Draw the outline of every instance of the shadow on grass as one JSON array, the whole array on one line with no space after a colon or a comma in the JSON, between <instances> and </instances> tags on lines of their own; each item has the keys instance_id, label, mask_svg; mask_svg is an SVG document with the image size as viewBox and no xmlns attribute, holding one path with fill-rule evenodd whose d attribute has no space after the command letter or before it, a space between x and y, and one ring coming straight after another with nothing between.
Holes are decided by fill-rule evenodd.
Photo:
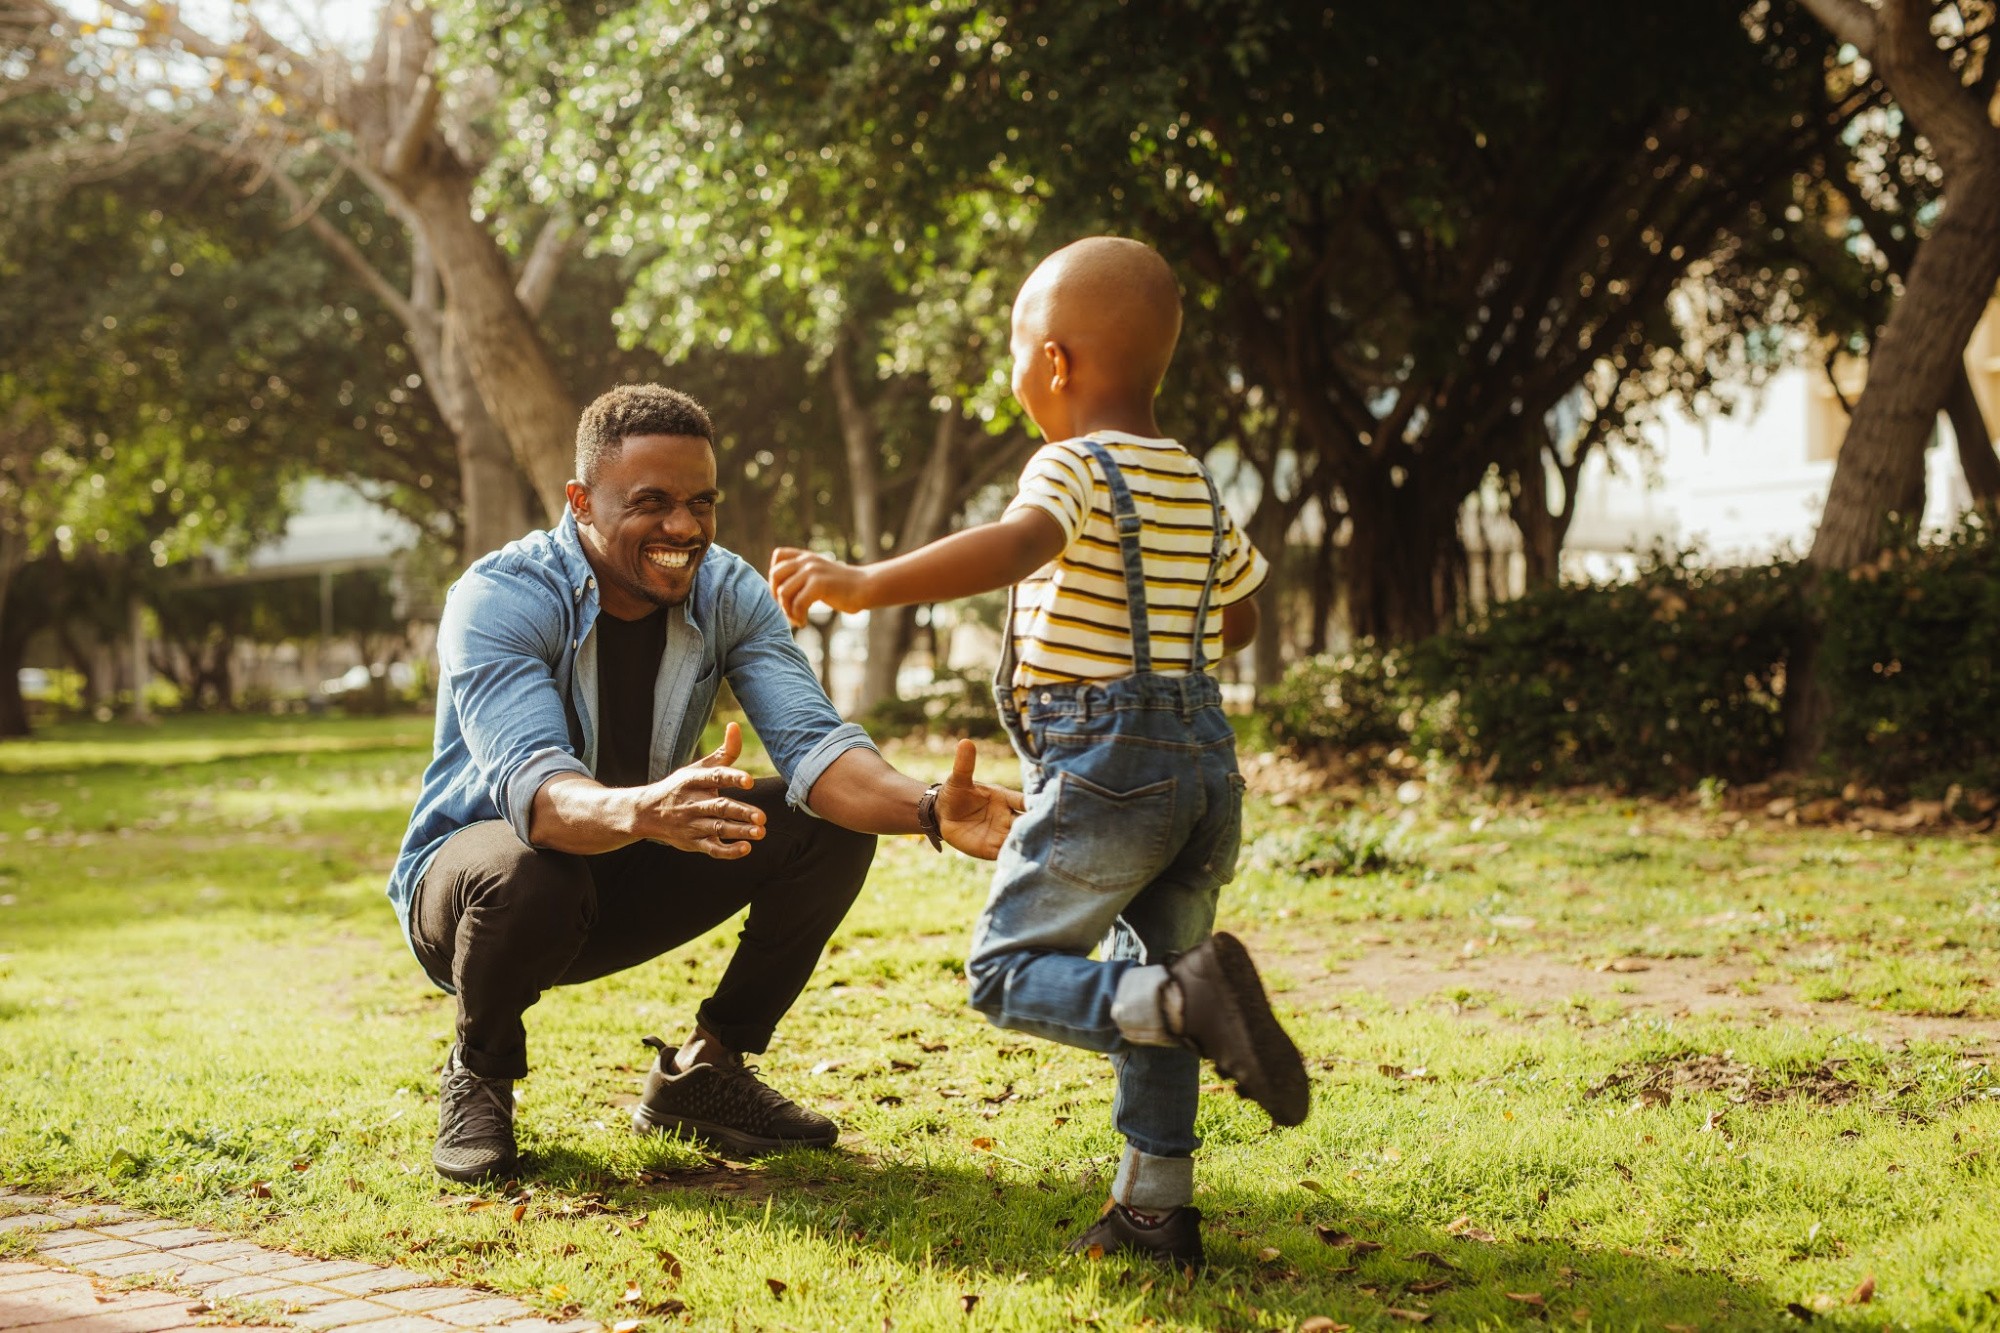
<instances>
[{"instance_id":1,"label":"shadow on grass","mask_svg":"<svg viewBox=\"0 0 2000 1333\"><path fill-rule=\"evenodd\" d=\"M746 1228L781 1227L804 1239L870 1249L913 1270L947 1274L969 1294L1026 1281L1048 1284L1060 1293L1119 1303L1115 1321L1217 1329L1296 1324L1317 1315L1362 1328L1428 1323L1433 1327L1552 1326L1584 1328L1772 1329L1809 1321L1827 1328L1874 1328L1882 1318L1863 1307L1802 1310L1763 1286L1694 1264L1551 1240L1479 1243L1373 1211L1362 1198L1317 1198L1309 1210L1289 1213L1269 1194L1222 1190L1200 1196L1209 1268L1194 1278L1122 1255L1093 1260L1064 1253L1065 1243L1088 1226L1104 1201L1103 1183L1088 1172L1085 1183L1047 1171L1025 1183L957 1164L877 1163L835 1151L787 1153L750 1168L716 1162L662 1173L663 1179L635 1185L588 1152L548 1147L530 1165L529 1180L602 1194L613 1208L721 1212Z\"/></svg>"}]
</instances>

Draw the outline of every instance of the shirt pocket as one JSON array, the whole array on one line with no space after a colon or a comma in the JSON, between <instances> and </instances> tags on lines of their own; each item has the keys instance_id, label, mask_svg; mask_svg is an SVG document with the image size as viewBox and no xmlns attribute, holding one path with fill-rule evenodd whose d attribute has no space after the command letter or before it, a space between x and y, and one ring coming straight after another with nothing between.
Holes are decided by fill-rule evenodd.
<instances>
[{"instance_id":1,"label":"shirt pocket","mask_svg":"<svg viewBox=\"0 0 2000 1333\"><path fill-rule=\"evenodd\" d=\"M1057 877L1080 888L1107 894L1132 894L1151 882L1163 869L1173 832L1178 780L1171 776L1125 792L1114 791L1068 771L1055 777L1055 809L1047 869Z\"/></svg>"}]
</instances>

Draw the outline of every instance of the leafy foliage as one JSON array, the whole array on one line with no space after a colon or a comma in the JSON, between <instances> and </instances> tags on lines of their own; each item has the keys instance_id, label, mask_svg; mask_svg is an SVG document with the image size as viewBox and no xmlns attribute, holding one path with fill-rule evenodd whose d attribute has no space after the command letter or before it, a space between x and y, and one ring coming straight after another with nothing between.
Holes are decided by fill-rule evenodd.
<instances>
[{"instance_id":1,"label":"leafy foliage","mask_svg":"<svg viewBox=\"0 0 2000 1333\"><path fill-rule=\"evenodd\" d=\"M1827 577L1823 593L1826 627L1820 666L1833 704L1827 730L1827 761L1837 771L1864 774L1872 783L1925 795L1941 794L1953 783L1988 789L2000 788L2000 602L2000 542L1989 523L1974 518L1939 543L1892 546L1874 563Z\"/></svg>"},{"instance_id":2,"label":"leafy foliage","mask_svg":"<svg viewBox=\"0 0 2000 1333\"><path fill-rule=\"evenodd\" d=\"M1345 653L1308 658L1295 663L1261 703L1272 740L1301 749L1327 747L1344 750L1401 743L1408 738L1409 726L1404 715L1410 705L1407 655L1401 650L1365 639Z\"/></svg>"},{"instance_id":3,"label":"leafy foliage","mask_svg":"<svg viewBox=\"0 0 2000 1333\"><path fill-rule=\"evenodd\" d=\"M1802 612L1798 575L1788 563L1733 569L1701 569L1685 558L1658 561L1628 584L1552 587L1498 607L1482 621L1433 639L1416 653L1416 673L1434 697L1450 696L1450 712L1430 718L1417 739L1489 767L1496 778L1511 782L1605 783L1624 790L1678 790L1708 775L1733 780L1763 776L1776 764L1781 738L1778 695L1786 653Z\"/></svg>"}]
</instances>

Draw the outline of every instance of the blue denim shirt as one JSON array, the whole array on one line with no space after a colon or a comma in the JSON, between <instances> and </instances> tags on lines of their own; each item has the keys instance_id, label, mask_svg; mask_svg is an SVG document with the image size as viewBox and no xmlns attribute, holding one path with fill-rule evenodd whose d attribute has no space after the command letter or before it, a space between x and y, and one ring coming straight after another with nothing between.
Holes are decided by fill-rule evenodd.
<instances>
[{"instance_id":1,"label":"blue denim shirt","mask_svg":"<svg viewBox=\"0 0 2000 1333\"><path fill-rule=\"evenodd\" d=\"M433 855L451 834L473 823L505 818L526 844L537 789L555 775L596 771L598 591L573 518L567 514L557 527L528 535L475 562L448 592L437 639L439 678L434 749L387 891L408 935L411 900ZM691 597L669 621L654 697L650 776L655 781L692 760L725 678L788 787L788 802L811 813L806 798L827 767L846 749L874 746L859 726L842 722L803 655L763 577L741 557L712 544L701 561Z\"/></svg>"}]
</instances>

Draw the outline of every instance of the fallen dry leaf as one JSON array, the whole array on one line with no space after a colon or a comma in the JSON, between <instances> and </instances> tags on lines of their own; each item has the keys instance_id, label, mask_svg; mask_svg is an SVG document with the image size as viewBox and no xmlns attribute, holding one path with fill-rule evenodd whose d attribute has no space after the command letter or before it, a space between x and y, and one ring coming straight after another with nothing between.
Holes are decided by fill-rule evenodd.
<instances>
[{"instance_id":1,"label":"fallen dry leaf","mask_svg":"<svg viewBox=\"0 0 2000 1333\"><path fill-rule=\"evenodd\" d=\"M1637 1110L1669 1106L1672 1101L1671 1091L1665 1087L1642 1089L1632 1104L1632 1109Z\"/></svg>"},{"instance_id":2,"label":"fallen dry leaf","mask_svg":"<svg viewBox=\"0 0 2000 1333\"><path fill-rule=\"evenodd\" d=\"M619 1304L639 1304L643 1298L642 1287L636 1282L630 1282L619 1300Z\"/></svg>"},{"instance_id":3,"label":"fallen dry leaf","mask_svg":"<svg viewBox=\"0 0 2000 1333\"><path fill-rule=\"evenodd\" d=\"M974 1151L983 1152L991 1152L994 1148L994 1140L989 1137L975 1137L970 1142L970 1146Z\"/></svg>"},{"instance_id":4,"label":"fallen dry leaf","mask_svg":"<svg viewBox=\"0 0 2000 1333\"><path fill-rule=\"evenodd\" d=\"M966 1293L961 1295L959 1299L963 1313L969 1316L980 1301L980 1295L976 1293Z\"/></svg>"},{"instance_id":5,"label":"fallen dry leaf","mask_svg":"<svg viewBox=\"0 0 2000 1333\"><path fill-rule=\"evenodd\" d=\"M1661 1326L1666 1333L1699 1333L1699 1325L1667 1323Z\"/></svg>"},{"instance_id":6,"label":"fallen dry leaf","mask_svg":"<svg viewBox=\"0 0 2000 1333\"><path fill-rule=\"evenodd\" d=\"M778 1279L766 1277L765 1282L774 1298L780 1298L788 1288L788 1284Z\"/></svg>"},{"instance_id":7,"label":"fallen dry leaf","mask_svg":"<svg viewBox=\"0 0 2000 1333\"><path fill-rule=\"evenodd\" d=\"M513 1209L512 1216L512 1220L516 1223L522 1222L526 1214L528 1205L524 1203L518 1205Z\"/></svg>"},{"instance_id":8,"label":"fallen dry leaf","mask_svg":"<svg viewBox=\"0 0 2000 1333\"><path fill-rule=\"evenodd\" d=\"M1338 1323L1326 1316L1313 1316L1299 1323L1297 1333L1348 1333L1352 1326L1348 1324Z\"/></svg>"},{"instance_id":9,"label":"fallen dry leaf","mask_svg":"<svg viewBox=\"0 0 2000 1333\"><path fill-rule=\"evenodd\" d=\"M1846 1304L1857 1305L1870 1303L1874 1296L1876 1288L1875 1277L1871 1272L1851 1291L1846 1299Z\"/></svg>"},{"instance_id":10,"label":"fallen dry leaf","mask_svg":"<svg viewBox=\"0 0 2000 1333\"><path fill-rule=\"evenodd\" d=\"M1497 1235L1474 1224L1468 1215L1457 1218L1445 1228L1446 1235L1486 1243L1497 1243Z\"/></svg>"},{"instance_id":11,"label":"fallen dry leaf","mask_svg":"<svg viewBox=\"0 0 2000 1333\"><path fill-rule=\"evenodd\" d=\"M1788 1302L1785 1307L1785 1311L1801 1322L1808 1323L1812 1322L1816 1317L1815 1313L1804 1305L1797 1302Z\"/></svg>"},{"instance_id":12,"label":"fallen dry leaf","mask_svg":"<svg viewBox=\"0 0 2000 1333\"><path fill-rule=\"evenodd\" d=\"M1259 1251L1258 1257L1260 1262L1267 1263L1273 1263L1282 1258L1282 1253L1277 1247L1265 1247Z\"/></svg>"},{"instance_id":13,"label":"fallen dry leaf","mask_svg":"<svg viewBox=\"0 0 2000 1333\"><path fill-rule=\"evenodd\" d=\"M253 1182L247 1187L247 1191L253 1198L266 1199L272 1197L270 1186L268 1182L263 1180L258 1180Z\"/></svg>"},{"instance_id":14,"label":"fallen dry leaf","mask_svg":"<svg viewBox=\"0 0 2000 1333\"><path fill-rule=\"evenodd\" d=\"M1389 1317L1413 1323L1422 1324L1429 1323L1433 1316L1430 1312L1407 1310L1394 1307L1384 1307L1383 1313Z\"/></svg>"},{"instance_id":15,"label":"fallen dry leaf","mask_svg":"<svg viewBox=\"0 0 2000 1333\"><path fill-rule=\"evenodd\" d=\"M1504 1298L1518 1303L1538 1308L1545 1308L1545 1299L1541 1293L1525 1293L1503 1292Z\"/></svg>"},{"instance_id":16,"label":"fallen dry leaf","mask_svg":"<svg viewBox=\"0 0 2000 1333\"><path fill-rule=\"evenodd\" d=\"M612 1333L637 1333L641 1326L641 1321L634 1319L619 1320L611 1326Z\"/></svg>"},{"instance_id":17,"label":"fallen dry leaf","mask_svg":"<svg viewBox=\"0 0 2000 1333\"><path fill-rule=\"evenodd\" d=\"M1412 1294L1427 1295L1447 1289L1452 1285L1449 1278L1438 1278L1409 1284L1406 1289Z\"/></svg>"},{"instance_id":18,"label":"fallen dry leaf","mask_svg":"<svg viewBox=\"0 0 2000 1333\"><path fill-rule=\"evenodd\" d=\"M1420 1250L1407 1255L1407 1261L1419 1263L1443 1270L1457 1271L1460 1266L1448 1258L1427 1250Z\"/></svg>"},{"instance_id":19,"label":"fallen dry leaf","mask_svg":"<svg viewBox=\"0 0 2000 1333\"><path fill-rule=\"evenodd\" d=\"M668 1251L663 1250L658 1252L658 1259L663 1269L671 1281L678 1284L683 1276L683 1265L676 1255Z\"/></svg>"},{"instance_id":20,"label":"fallen dry leaf","mask_svg":"<svg viewBox=\"0 0 2000 1333\"><path fill-rule=\"evenodd\" d=\"M1598 966L1597 970L1619 973L1634 973L1650 971L1650 964L1641 959L1625 957L1610 960Z\"/></svg>"}]
</instances>

